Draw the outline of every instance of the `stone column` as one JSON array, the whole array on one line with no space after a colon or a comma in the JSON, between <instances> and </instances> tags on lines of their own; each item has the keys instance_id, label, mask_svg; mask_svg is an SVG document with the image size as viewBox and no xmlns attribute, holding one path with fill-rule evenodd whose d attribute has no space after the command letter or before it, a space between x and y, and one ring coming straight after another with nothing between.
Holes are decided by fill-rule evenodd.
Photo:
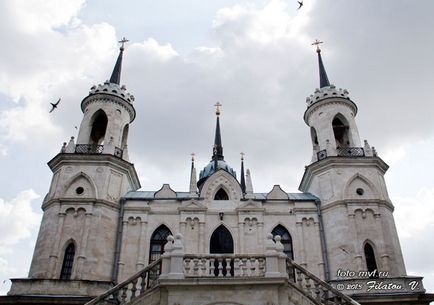
<instances>
[{"instance_id":1,"label":"stone column","mask_svg":"<svg viewBox=\"0 0 434 305\"><path fill-rule=\"evenodd\" d=\"M122 281L124 278L124 269L125 261L124 263L125 255L125 250L127 241L128 231L128 222L127 220L123 220L122 223L123 227L122 234L122 240L120 258L118 264L119 268L117 269L119 270L118 277L118 282Z\"/></svg>"},{"instance_id":2,"label":"stone column","mask_svg":"<svg viewBox=\"0 0 434 305\"><path fill-rule=\"evenodd\" d=\"M205 223L203 222L199 222L199 253L206 253L207 251L205 249Z\"/></svg>"},{"instance_id":3,"label":"stone column","mask_svg":"<svg viewBox=\"0 0 434 305\"><path fill-rule=\"evenodd\" d=\"M264 250L263 246L264 236L264 223L262 221L257 223L257 232L258 242L258 246L260 250L260 252L263 252Z\"/></svg>"},{"instance_id":4,"label":"stone column","mask_svg":"<svg viewBox=\"0 0 434 305\"><path fill-rule=\"evenodd\" d=\"M245 249L244 242L245 237L244 230L245 222L243 221L238 223L239 229L239 253L244 253Z\"/></svg>"},{"instance_id":5,"label":"stone column","mask_svg":"<svg viewBox=\"0 0 434 305\"><path fill-rule=\"evenodd\" d=\"M85 221L84 230L80 243L80 253L78 257L77 266L77 267L74 278L77 279L82 279L83 277L82 278L83 265L86 258L86 254L88 239L93 213L91 212L86 212L85 215Z\"/></svg>"},{"instance_id":6,"label":"stone column","mask_svg":"<svg viewBox=\"0 0 434 305\"><path fill-rule=\"evenodd\" d=\"M58 215L58 221L57 226L56 235L54 236L55 240L53 244L49 258L49 277L51 278L55 278L56 276L56 267L58 259L58 255L59 251L60 241L62 234L64 221L66 214L66 213L59 212Z\"/></svg>"},{"instance_id":7,"label":"stone column","mask_svg":"<svg viewBox=\"0 0 434 305\"><path fill-rule=\"evenodd\" d=\"M306 257L305 246L303 232L303 225L302 221L300 222L296 222L297 233L299 240L300 244L299 242L301 248L300 251L301 256L300 257L300 265L304 266L305 268L306 264L306 261L305 263Z\"/></svg>"},{"instance_id":8,"label":"stone column","mask_svg":"<svg viewBox=\"0 0 434 305\"><path fill-rule=\"evenodd\" d=\"M144 268L145 264L145 251L146 245L147 225L147 221L145 220L141 220L140 223L141 227L141 231L139 240L138 259L136 265L136 270L138 271Z\"/></svg>"},{"instance_id":9,"label":"stone column","mask_svg":"<svg viewBox=\"0 0 434 305\"><path fill-rule=\"evenodd\" d=\"M266 249L265 253L266 267L265 277L279 277L282 275L279 271L279 254L276 250L276 246L274 242L273 241L273 237L271 233L270 233L268 234L267 234L265 247Z\"/></svg>"},{"instance_id":10,"label":"stone column","mask_svg":"<svg viewBox=\"0 0 434 305\"><path fill-rule=\"evenodd\" d=\"M167 275L168 280L169 279L184 279L183 261L184 257L184 247L182 241L182 235L178 233L178 234L175 235L173 244L171 249L170 258L170 271Z\"/></svg>"},{"instance_id":11,"label":"stone column","mask_svg":"<svg viewBox=\"0 0 434 305\"><path fill-rule=\"evenodd\" d=\"M348 219L349 225L348 223L349 235L350 239L348 240L352 240L353 250L355 255L354 258L354 262L350 262L349 261L350 265L354 265L357 269L357 271L361 271L365 269L363 263L363 256L361 252L362 246L361 244L356 244L359 240L357 234L357 230L356 226L355 215L354 213L350 213L349 215L348 213Z\"/></svg>"},{"instance_id":12,"label":"stone column","mask_svg":"<svg viewBox=\"0 0 434 305\"><path fill-rule=\"evenodd\" d=\"M381 239L378 244L378 251L380 255L381 261L381 267L377 265L377 268L381 268L383 270L377 270L380 271L390 271L389 260L390 258L386 250L385 243L384 229L382 221L381 214L377 213L378 214L374 214L375 220L381 232Z\"/></svg>"}]
</instances>

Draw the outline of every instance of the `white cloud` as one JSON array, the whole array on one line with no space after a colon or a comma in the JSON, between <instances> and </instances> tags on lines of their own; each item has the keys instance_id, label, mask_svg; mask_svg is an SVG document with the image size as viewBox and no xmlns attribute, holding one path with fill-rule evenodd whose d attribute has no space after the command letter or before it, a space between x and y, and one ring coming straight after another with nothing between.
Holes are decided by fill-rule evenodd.
<instances>
[{"instance_id":1,"label":"white cloud","mask_svg":"<svg viewBox=\"0 0 434 305\"><path fill-rule=\"evenodd\" d=\"M7 234L0 234L0 248L6 249L16 244L21 240L30 237L32 233L32 231L37 230L41 219L41 214L37 213L33 210L31 205L32 201L40 197L34 190L31 189L20 192L12 201L5 201L4 199L0 199L0 232L7 232Z\"/></svg>"}]
</instances>

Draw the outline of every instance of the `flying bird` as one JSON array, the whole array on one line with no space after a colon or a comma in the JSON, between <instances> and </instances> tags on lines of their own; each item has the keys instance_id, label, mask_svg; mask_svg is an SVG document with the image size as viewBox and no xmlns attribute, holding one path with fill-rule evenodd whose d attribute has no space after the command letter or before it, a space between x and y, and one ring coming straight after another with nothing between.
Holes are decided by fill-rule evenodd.
<instances>
[{"instance_id":1,"label":"flying bird","mask_svg":"<svg viewBox=\"0 0 434 305\"><path fill-rule=\"evenodd\" d=\"M303 1L297 1L299 5L298 10L303 6Z\"/></svg>"},{"instance_id":2,"label":"flying bird","mask_svg":"<svg viewBox=\"0 0 434 305\"><path fill-rule=\"evenodd\" d=\"M49 103L52 105L52 109L48 112L50 113L54 111L57 107L58 104L60 103L61 99L60 97L56 103Z\"/></svg>"}]
</instances>

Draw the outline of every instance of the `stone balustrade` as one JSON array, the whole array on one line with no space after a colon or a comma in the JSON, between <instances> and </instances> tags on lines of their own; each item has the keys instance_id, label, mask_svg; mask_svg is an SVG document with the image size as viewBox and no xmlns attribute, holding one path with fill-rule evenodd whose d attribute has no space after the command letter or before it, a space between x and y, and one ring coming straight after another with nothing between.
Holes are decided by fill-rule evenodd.
<instances>
[{"instance_id":1,"label":"stone balustrade","mask_svg":"<svg viewBox=\"0 0 434 305\"><path fill-rule=\"evenodd\" d=\"M223 254L187 255L184 256L183 265L183 269L185 277L265 277L265 256L257 255L243 255Z\"/></svg>"}]
</instances>

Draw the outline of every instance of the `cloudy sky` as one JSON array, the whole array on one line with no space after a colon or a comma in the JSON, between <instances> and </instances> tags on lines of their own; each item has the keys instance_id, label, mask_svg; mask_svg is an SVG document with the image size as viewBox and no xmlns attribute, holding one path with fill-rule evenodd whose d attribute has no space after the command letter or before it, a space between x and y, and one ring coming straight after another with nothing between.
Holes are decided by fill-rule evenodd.
<instances>
[{"instance_id":1,"label":"cloudy sky","mask_svg":"<svg viewBox=\"0 0 434 305\"><path fill-rule=\"evenodd\" d=\"M39 206L50 184L51 172L45 163L58 153L63 142L76 135L82 116L79 105L91 86L109 79L118 51L117 41L124 35L130 40L124 58L122 81L136 98L137 118L130 128L129 146L130 158L136 166L144 190L157 190L166 182L178 191L188 191L190 154L196 152L198 169L210 160L215 120L213 103L220 101L223 105L221 118L225 159L239 172L239 152L246 152L246 166L251 169L255 192L269 192L276 183L289 192L296 192L305 167L311 159L310 129L302 121L306 98L318 85L317 59L311 42L318 38L324 41L322 54L330 80L338 87L347 88L359 108L357 121L361 137L377 148L378 154L391 166L386 176L390 196L396 208L395 217L408 274L425 276L425 287L434 292L434 181L432 177L434 142L434 32L434 1L372 0L306 0L303 8L298 12L296 0L230 0L208 1L193 0L129 1L101 0L13 0L0 2L0 158L0 294L8 291L11 277L23 277L27 275L42 213ZM58 110L49 115L49 103L61 97L62 101Z\"/></svg>"}]
</instances>

